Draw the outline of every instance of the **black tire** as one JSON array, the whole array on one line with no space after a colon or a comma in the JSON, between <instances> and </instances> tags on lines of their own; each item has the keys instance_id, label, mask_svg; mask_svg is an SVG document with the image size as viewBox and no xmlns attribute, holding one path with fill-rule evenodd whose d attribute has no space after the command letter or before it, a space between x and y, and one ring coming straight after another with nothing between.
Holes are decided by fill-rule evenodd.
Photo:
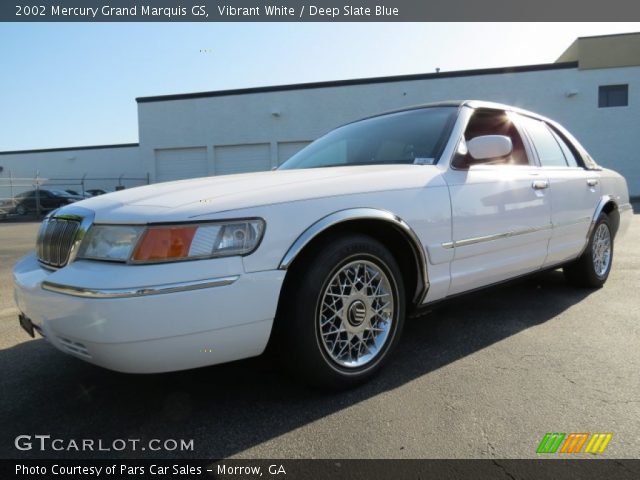
<instances>
[{"instance_id":1,"label":"black tire","mask_svg":"<svg viewBox=\"0 0 640 480\"><path fill-rule=\"evenodd\" d=\"M605 213L601 213L596 222L592 231L586 248L582 255L576 260L564 266L563 270L566 280L571 284L575 286L589 288L601 288L607 280L610 272L613 261L614 245L614 237L609 218ZM605 267L598 269L594 257L594 249L598 248L596 244L596 234L605 227L608 231L610 247L608 261Z\"/></svg>"},{"instance_id":2,"label":"black tire","mask_svg":"<svg viewBox=\"0 0 640 480\"><path fill-rule=\"evenodd\" d=\"M350 234L333 239L322 250L318 250L293 272L282 298L275 331L274 348L277 356L288 370L305 383L325 388L343 389L357 385L371 378L386 362L399 341L404 323L406 299L402 275L396 260L386 247L372 237L358 234ZM340 299L341 311L347 312L343 321L336 315L330 316L348 328L358 329L362 325L389 325L386 334L375 354L366 364L343 366L339 361L352 361L355 355L360 356L360 344L354 336L349 340L337 340L354 334L343 331L334 335L334 356L340 345L348 347L345 353L352 360L334 359L329 351L330 347L321 332L321 328L327 328L328 322L321 327L321 318L326 322L326 301L329 297L327 293L346 272L356 272L356 282L369 277L369 287L362 287L363 283L349 290L350 295L374 292L372 285L375 277L370 274L377 269L384 274L379 276L387 287L393 300L392 312L386 312L390 322L377 323L379 318L375 313L380 303L364 303L381 301L374 293L358 304L358 299ZM373 334L371 329L368 333L361 333L361 337Z\"/></svg>"}]
</instances>

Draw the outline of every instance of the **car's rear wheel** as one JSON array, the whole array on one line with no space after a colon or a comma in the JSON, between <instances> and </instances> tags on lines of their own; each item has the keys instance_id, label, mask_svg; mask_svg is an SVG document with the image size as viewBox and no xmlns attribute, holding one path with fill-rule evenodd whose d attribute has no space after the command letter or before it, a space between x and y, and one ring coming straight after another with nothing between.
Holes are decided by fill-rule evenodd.
<instances>
[{"instance_id":1,"label":"car's rear wheel","mask_svg":"<svg viewBox=\"0 0 640 480\"><path fill-rule=\"evenodd\" d=\"M406 301L402 276L395 258L380 242L368 236L355 234L338 238L327 245L293 275L297 276L285 293L279 321L277 348L279 357L301 380L323 387L346 388L364 381L376 373L388 359L400 336L404 321Z\"/></svg>"},{"instance_id":2,"label":"car's rear wheel","mask_svg":"<svg viewBox=\"0 0 640 480\"><path fill-rule=\"evenodd\" d=\"M582 287L595 288L602 287L608 278L611 269L613 258L613 235L609 218L605 213L601 213L597 220L589 239L587 247L581 256L575 261L564 266L563 270L566 278L571 284Z\"/></svg>"}]
</instances>

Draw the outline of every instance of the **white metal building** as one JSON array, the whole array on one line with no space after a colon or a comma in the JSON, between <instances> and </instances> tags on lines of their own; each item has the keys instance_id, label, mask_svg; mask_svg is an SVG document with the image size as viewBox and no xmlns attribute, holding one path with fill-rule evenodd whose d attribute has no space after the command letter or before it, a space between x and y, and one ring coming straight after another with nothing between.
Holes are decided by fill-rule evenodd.
<instances>
[{"instance_id":1,"label":"white metal building","mask_svg":"<svg viewBox=\"0 0 640 480\"><path fill-rule=\"evenodd\" d=\"M93 147L89 149L59 149L46 151L0 152L0 166L4 166L2 176L10 169L15 176L31 176L36 169L44 176L54 177L87 174L91 176L129 175L143 177L148 174L152 182L271 169L284 161L311 141L336 126L364 116L405 106L449 99L479 99L511 104L551 117L564 125L581 141L600 164L614 168L627 177L632 195L640 197L640 160L636 146L640 129L640 33L578 38L555 63L529 66L413 75L138 98L139 145Z\"/></svg>"}]
</instances>

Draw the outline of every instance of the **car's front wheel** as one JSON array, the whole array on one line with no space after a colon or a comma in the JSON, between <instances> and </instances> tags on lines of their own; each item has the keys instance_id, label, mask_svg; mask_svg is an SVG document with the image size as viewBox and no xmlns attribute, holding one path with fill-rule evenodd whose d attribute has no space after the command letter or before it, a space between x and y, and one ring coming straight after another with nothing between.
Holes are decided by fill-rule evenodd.
<instances>
[{"instance_id":1,"label":"car's front wheel","mask_svg":"<svg viewBox=\"0 0 640 480\"><path fill-rule=\"evenodd\" d=\"M396 260L384 245L369 236L354 234L338 238L314 253L304 266L293 273L296 277L289 285L280 312L277 348L279 357L303 380L322 387L345 388L369 379L385 363L400 337L405 317L405 295L403 279Z\"/></svg>"},{"instance_id":2,"label":"car's front wheel","mask_svg":"<svg viewBox=\"0 0 640 480\"><path fill-rule=\"evenodd\" d=\"M613 258L613 235L609 218L605 213L601 213L596 222L593 229L586 248L582 255L576 260L564 266L563 270L566 278L571 284L582 287L595 288L602 287L608 278L611 269Z\"/></svg>"}]
</instances>

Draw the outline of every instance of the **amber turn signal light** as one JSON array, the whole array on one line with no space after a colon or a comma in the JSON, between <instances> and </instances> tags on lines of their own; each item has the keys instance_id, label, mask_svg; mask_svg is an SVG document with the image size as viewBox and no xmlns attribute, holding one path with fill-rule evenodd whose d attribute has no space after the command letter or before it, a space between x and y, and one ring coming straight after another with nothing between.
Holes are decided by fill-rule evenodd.
<instances>
[{"instance_id":1,"label":"amber turn signal light","mask_svg":"<svg viewBox=\"0 0 640 480\"><path fill-rule=\"evenodd\" d=\"M134 252L132 259L135 262L174 260L188 257L191 244L197 229L197 226L191 226L179 227L152 227L147 229Z\"/></svg>"}]
</instances>

